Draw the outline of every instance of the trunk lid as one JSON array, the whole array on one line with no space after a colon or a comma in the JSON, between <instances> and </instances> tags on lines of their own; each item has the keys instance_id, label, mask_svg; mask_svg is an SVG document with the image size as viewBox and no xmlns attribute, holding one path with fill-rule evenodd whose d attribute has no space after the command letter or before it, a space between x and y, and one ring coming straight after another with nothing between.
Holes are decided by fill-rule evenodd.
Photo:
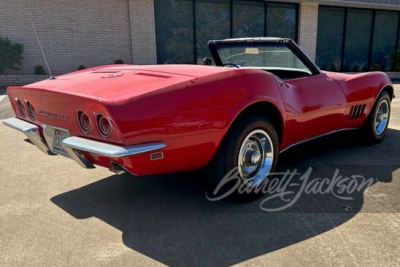
<instances>
[{"instance_id":1,"label":"trunk lid","mask_svg":"<svg viewBox=\"0 0 400 267\"><path fill-rule=\"evenodd\" d=\"M108 102L118 102L129 99L175 85L187 82L195 83L199 78L230 70L227 68L191 65L157 65L151 66L113 65L102 67L88 69L58 76L53 80L50 79L24 86L25 88L50 91L73 95Z\"/></svg>"}]
</instances>

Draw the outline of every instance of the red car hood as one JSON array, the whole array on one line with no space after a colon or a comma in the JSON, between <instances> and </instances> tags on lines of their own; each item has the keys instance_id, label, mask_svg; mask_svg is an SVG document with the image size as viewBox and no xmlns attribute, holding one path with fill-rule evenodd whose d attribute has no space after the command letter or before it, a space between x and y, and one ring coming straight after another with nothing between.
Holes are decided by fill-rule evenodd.
<instances>
[{"instance_id":1,"label":"red car hood","mask_svg":"<svg viewBox=\"0 0 400 267\"><path fill-rule=\"evenodd\" d=\"M186 82L195 82L200 78L228 71L228 68L194 65L145 65L141 66L125 65L108 65L74 72L58 76L53 80L49 79L24 86L23 88L35 89L51 91L80 96L101 101L118 102L178 84Z\"/></svg>"}]
</instances>

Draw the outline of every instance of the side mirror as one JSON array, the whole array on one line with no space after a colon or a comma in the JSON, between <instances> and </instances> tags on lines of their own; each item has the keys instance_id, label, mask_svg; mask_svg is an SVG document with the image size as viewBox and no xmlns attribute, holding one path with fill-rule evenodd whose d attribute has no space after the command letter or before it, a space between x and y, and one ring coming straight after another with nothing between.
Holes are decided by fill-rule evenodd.
<instances>
[{"instance_id":1,"label":"side mirror","mask_svg":"<svg viewBox=\"0 0 400 267\"><path fill-rule=\"evenodd\" d=\"M205 57L202 59L203 65L212 65L212 58L208 57Z\"/></svg>"}]
</instances>

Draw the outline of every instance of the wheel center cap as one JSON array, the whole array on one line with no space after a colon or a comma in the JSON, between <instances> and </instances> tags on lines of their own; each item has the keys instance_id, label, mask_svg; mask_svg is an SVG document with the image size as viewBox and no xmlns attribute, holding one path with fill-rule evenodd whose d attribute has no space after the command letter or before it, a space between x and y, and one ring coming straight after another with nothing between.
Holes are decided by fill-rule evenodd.
<instances>
[{"instance_id":1,"label":"wheel center cap","mask_svg":"<svg viewBox=\"0 0 400 267\"><path fill-rule=\"evenodd\" d=\"M252 154L251 159L251 164L255 165L258 164L261 158L261 153L258 151L256 151Z\"/></svg>"}]
</instances>

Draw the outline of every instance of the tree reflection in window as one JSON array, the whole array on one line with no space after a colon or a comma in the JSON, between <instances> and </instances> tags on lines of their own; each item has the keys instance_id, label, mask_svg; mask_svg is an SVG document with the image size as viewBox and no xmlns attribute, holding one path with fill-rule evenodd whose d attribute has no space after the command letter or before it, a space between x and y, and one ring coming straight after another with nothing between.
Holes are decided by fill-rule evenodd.
<instances>
[{"instance_id":1,"label":"tree reflection in window","mask_svg":"<svg viewBox=\"0 0 400 267\"><path fill-rule=\"evenodd\" d=\"M193 5L192 0L155 0L155 13L157 49L157 58L159 64L172 63L193 63L194 54L193 37Z\"/></svg>"}]
</instances>

